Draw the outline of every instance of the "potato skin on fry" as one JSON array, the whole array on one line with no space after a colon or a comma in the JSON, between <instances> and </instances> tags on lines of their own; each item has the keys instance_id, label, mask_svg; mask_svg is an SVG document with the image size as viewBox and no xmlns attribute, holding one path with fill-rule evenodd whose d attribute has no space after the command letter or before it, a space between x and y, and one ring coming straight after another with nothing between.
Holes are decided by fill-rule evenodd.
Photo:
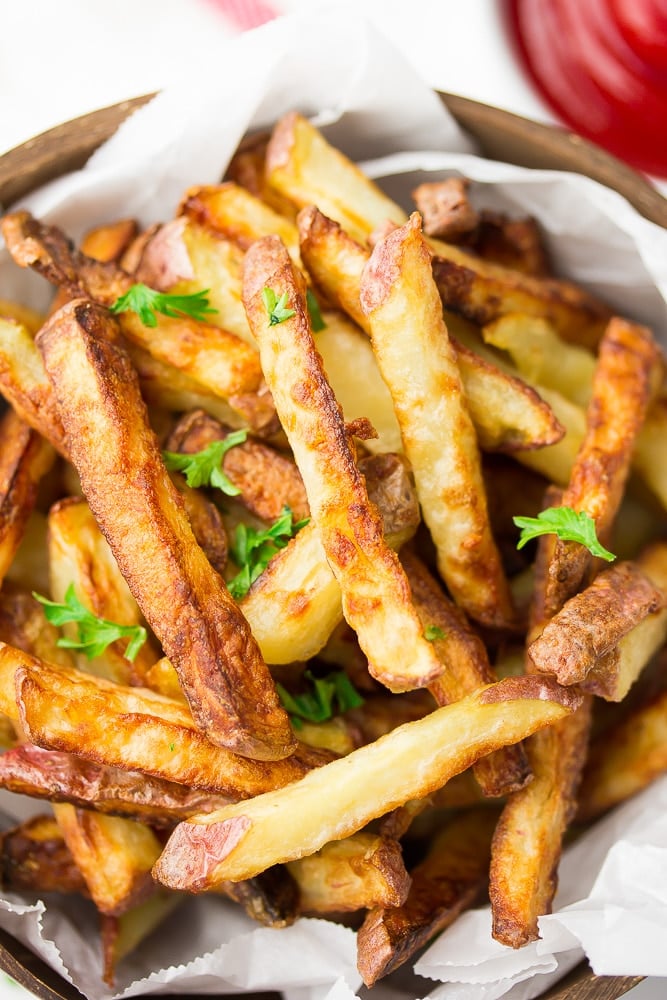
<instances>
[{"instance_id":1,"label":"potato skin on fry","mask_svg":"<svg viewBox=\"0 0 667 1000\"><path fill-rule=\"evenodd\" d=\"M582 697L546 678L531 676L505 680L481 689L454 704L435 711L419 720L400 726L381 739L323 767L287 787L178 825L154 869L154 877L169 887L200 891L225 879L244 879L280 861L286 861L312 854L330 840L343 838L361 829L368 822L412 798L424 797L482 756L569 715L581 702Z\"/></svg>"},{"instance_id":2,"label":"potato skin on fry","mask_svg":"<svg viewBox=\"0 0 667 1000\"><path fill-rule=\"evenodd\" d=\"M114 331L114 324L104 311L88 302L75 300L49 321L41 331L38 340L88 502L145 617L176 668L198 724L211 740L245 755L265 759L285 758L295 747L286 713L280 706L273 682L243 616L196 542L183 511L183 505L164 468L156 439L150 429L134 372L124 352L86 331L91 312L99 324Z\"/></svg>"}]
</instances>

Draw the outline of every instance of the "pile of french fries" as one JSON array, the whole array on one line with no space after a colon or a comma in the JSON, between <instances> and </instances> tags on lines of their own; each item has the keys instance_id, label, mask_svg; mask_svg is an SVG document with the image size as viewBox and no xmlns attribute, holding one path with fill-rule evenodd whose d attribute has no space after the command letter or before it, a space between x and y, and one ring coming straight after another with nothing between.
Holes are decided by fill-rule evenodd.
<instances>
[{"instance_id":1,"label":"pile of french fries","mask_svg":"<svg viewBox=\"0 0 667 1000\"><path fill-rule=\"evenodd\" d=\"M667 770L667 688L661 675L667 631L667 400L662 356L650 332L551 272L536 224L476 210L465 182L455 179L419 186L412 215L392 202L304 118L294 112L237 151L223 184L187 190L175 219L142 231L129 219L96 227L76 249L64 233L21 211L4 216L2 234L16 265L35 269L57 288L48 317L24 303L0 302L0 390L8 405L2 417L0 551L0 786L53 803L53 810L1 836L3 887L25 893L76 892L90 898L100 914L106 982L124 956L190 893L221 893L266 926L282 928L302 914L330 916L358 929L358 967L367 986L394 970L489 890L496 939L515 948L538 937L538 920L552 905L563 838L571 824L590 821ZM585 521L595 544L553 527L525 548L514 518L545 519ZM136 307L137 286L155 305Z\"/></svg>"}]
</instances>

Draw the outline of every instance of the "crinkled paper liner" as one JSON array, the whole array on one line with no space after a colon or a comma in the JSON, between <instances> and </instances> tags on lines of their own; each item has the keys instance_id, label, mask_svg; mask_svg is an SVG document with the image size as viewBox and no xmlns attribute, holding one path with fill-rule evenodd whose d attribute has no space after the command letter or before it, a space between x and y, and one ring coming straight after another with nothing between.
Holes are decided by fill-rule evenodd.
<instances>
[{"instance_id":1,"label":"crinkled paper liner","mask_svg":"<svg viewBox=\"0 0 667 1000\"><path fill-rule=\"evenodd\" d=\"M392 193L409 206L409 190L426 175L462 173L474 181L471 193L477 206L536 216L545 232L558 272L584 284L624 313L649 324L664 340L667 333L667 233L639 216L619 195L586 178L552 171L534 171L480 159L436 97L385 39L364 22L332 10L278 20L221 47L217 66L199 66L184 46L181 82L138 111L81 171L56 181L25 200L34 213L63 225L77 239L89 226L134 214L144 225L171 217L184 190L192 184L216 183L246 130L265 127L293 107L314 117L332 142L361 162ZM667 778L601 822L565 854L556 913L540 920L542 939L516 952L492 941L488 909L466 913L422 955L414 967L421 980L402 970L372 991L376 1000L494 1000L503 995L522 1000L537 996L586 954L596 974L667 975ZM252 990L282 990L287 1000L352 1000L359 985L353 932L327 921L304 919L286 930L258 929L243 913L219 899L200 897L184 902L153 937L119 966L116 997L172 992L237 993ZM100 982L101 954L93 913L85 902L27 904L13 896L0 901L0 926L23 941L92 1000L105 1000L113 994ZM45 305L49 293L41 280L12 266L4 249L0 253L0 295ZM13 814L15 797L3 795L2 807Z\"/></svg>"}]
</instances>

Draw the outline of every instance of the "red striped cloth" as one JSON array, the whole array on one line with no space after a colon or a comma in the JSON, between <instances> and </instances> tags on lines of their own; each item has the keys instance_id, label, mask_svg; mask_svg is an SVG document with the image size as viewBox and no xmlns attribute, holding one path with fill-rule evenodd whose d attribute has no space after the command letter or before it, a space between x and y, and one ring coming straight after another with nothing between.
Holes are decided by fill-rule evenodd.
<instances>
[{"instance_id":1,"label":"red striped cloth","mask_svg":"<svg viewBox=\"0 0 667 1000\"><path fill-rule=\"evenodd\" d=\"M280 12L262 0L209 0L227 19L235 27L241 31L253 28L265 23L275 18Z\"/></svg>"}]
</instances>

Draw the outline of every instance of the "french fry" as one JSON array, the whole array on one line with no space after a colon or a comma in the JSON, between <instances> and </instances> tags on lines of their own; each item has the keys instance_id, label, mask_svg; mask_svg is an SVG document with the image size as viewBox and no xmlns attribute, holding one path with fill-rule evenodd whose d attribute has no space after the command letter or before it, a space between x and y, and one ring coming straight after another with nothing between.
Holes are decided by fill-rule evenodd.
<instances>
[{"instance_id":1,"label":"french fry","mask_svg":"<svg viewBox=\"0 0 667 1000\"><path fill-rule=\"evenodd\" d=\"M263 925L274 928L286 927L293 924L299 914L299 887L286 866L275 866L251 879L234 882L229 881L218 884L215 891L240 904L251 918Z\"/></svg>"},{"instance_id":2,"label":"french fry","mask_svg":"<svg viewBox=\"0 0 667 1000\"><path fill-rule=\"evenodd\" d=\"M580 696L544 678L510 678L480 690L452 705L440 708L420 720L399 727L381 739L313 772L291 786L180 824L174 831L152 873L167 887L200 891L222 880L248 878L274 864L310 855L331 840L344 838L408 799L426 796L475 761L478 757L524 737L538 729L568 715L580 702Z\"/></svg>"},{"instance_id":3,"label":"french fry","mask_svg":"<svg viewBox=\"0 0 667 1000\"><path fill-rule=\"evenodd\" d=\"M633 449L652 395L652 386L660 366L660 356L649 330L615 317L609 324L601 343L591 399L587 412L587 431L574 464L569 485L563 495L562 504L578 512L585 511L595 522L598 536L604 539L610 531L623 494ZM579 588L591 564L590 552L579 543L557 539L546 582L546 618L552 617Z\"/></svg>"},{"instance_id":4,"label":"french fry","mask_svg":"<svg viewBox=\"0 0 667 1000\"><path fill-rule=\"evenodd\" d=\"M12 719L20 718L27 736L36 746L74 753L94 762L131 771L142 771L155 777L234 798L258 793L299 778L308 770L331 758L331 754L313 750L300 744L292 757L278 761L257 761L238 756L210 742L198 731L186 706L145 689L124 687L94 676L49 664L3 643L0 647L0 709Z\"/></svg>"},{"instance_id":5,"label":"french fry","mask_svg":"<svg viewBox=\"0 0 667 1000\"><path fill-rule=\"evenodd\" d=\"M160 842L149 827L125 818L90 813L66 803L53 804L54 813L65 842L85 880L91 897L100 912L115 915L135 905L154 890L151 869L161 850Z\"/></svg>"},{"instance_id":6,"label":"french fry","mask_svg":"<svg viewBox=\"0 0 667 1000\"><path fill-rule=\"evenodd\" d=\"M320 651L343 618L341 587L327 559L316 523L310 521L272 560L239 604L267 663L280 664L309 659ZM379 455L360 461L359 466L364 476L370 500L378 509L382 517L386 543L397 550L416 530L420 518L417 500L406 468L397 455Z\"/></svg>"},{"instance_id":7,"label":"french fry","mask_svg":"<svg viewBox=\"0 0 667 1000\"><path fill-rule=\"evenodd\" d=\"M36 334L43 323L44 317L41 313L23 304L4 299L0 299L0 318L4 319L15 320L21 325L33 336Z\"/></svg>"},{"instance_id":8,"label":"french fry","mask_svg":"<svg viewBox=\"0 0 667 1000\"><path fill-rule=\"evenodd\" d=\"M225 399L247 419L252 419L253 408L243 397L262 390L262 375L256 350L231 333L220 328L185 317L156 316L156 330L147 327L133 311L120 313L119 321L124 336L159 361L171 364L203 388ZM132 279L112 262L100 262L71 249L66 237L56 228L40 224L25 211L3 217L2 230L9 249L17 263L24 267L31 267L72 296L89 296L103 305L110 306L132 286Z\"/></svg>"},{"instance_id":9,"label":"french fry","mask_svg":"<svg viewBox=\"0 0 667 1000\"><path fill-rule=\"evenodd\" d=\"M183 901L184 897L178 894L161 891L154 891L149 898L118 915L100 914L100 928L102 941L103 969L102 978L109 987L113 987L116 969L122 960L139 946Z\"/></svg>"},{"instance_id":10,"label":"french fry","mask_svg":"<svg viewBox=\"0 0 667 1000\"><path fill-rule=\"evenodd\" d=\"M466 178L451 177L441 181L421 183L412 193L413 200L423 220L423 231L428 236L438 237L444 240L456 243L476 229L479 222L479 216L468 199L467 192L470 183Z\"/></svg>"},{"instance_id":11,"label":"french fry","mask_svg":"<svg viewBox=\"0 0 667 1000\"><path fill-rule=\"evenodd\" d=\"M540 278L549 276L550 272L548 254L536 220L530 217L516 219L488 210L481 210L479 225L473 239L474 250L482 258L507 268Z\"/></svg>"},{"instance_id":12,"label":"french fry","mask_svg":"<svg viewBox=\"0 0 667 1000\"><path fill-rule=\"evenodd\" d=\"M610 311L597 300L572 284L552 279L539 279L486 262L452 245L433 240L435 278L445 306L480 324L485 324L511 311L547 317L567 340L593 346L600 340ZM372 233L389 220L399 225L406 223L406 214L393 202L347 158L328 144L322 135L302 116L290 112L275 126L266 154L266 176L269 184L301 208L313 204L343 227L353 239L364 244Z\"/></svg>"},{"instance_id":13,"label":"french fry","mask_svg":"<svg viewBox=\"0 0 667 1000\"><path fill-rule=\"evenodd\" d=\"M588 588L572 597L546 625L540 636L529 645L527 652L535 670L553 675L562 684L582 683L605 655L611 652L628 633L665 606L666 595L655 587L636 563L622 562L600 573Z\"/></svg>"},{"instance_id":14,"label":"french fry","mask_svg":"<svg viewBox=\"0 0 667 1000\"><path fill-rule=\"evenodd\" d=\"M14 891L76 893L86 896L88 892L85 881L64 841L57 823L52 815L37 815L0 835L0 862L1 870L0 881L4 889Z\"/></svg>"},{"instance_id":15,"label":"french fry","mask_svg":"<svg viewBox=\"0 0 667 1000\"><path fill-rule=\"evenodd\" d=\"M56 395L72 452L89 503L136 601L179 674L179 679L201 727L211 739L248 755L271 759L288 755L295 747L286 714L280 706L274 685L242 615L196 542L182 510L182 506L164 468L156 442L150 430L134 373L125 355L110 343L91 337L86 328L90 312L100 308L75 300L58 313L40 332L38 342ZM143 469L141 482L131 473L134 466ZM111 320L102 314L98 319L105 331ZM119 490L124 496L124 505L116 503Z\"/></svg>"},{"instance_id":16,"label":"french fry","mask_svg":"<svg viewBox=\"0 0 667 1000\"><path fill-rule=\"evenodd\" d=\"M69 586L74 585L76 596L95 616L127 626L140 625L142 620L138 607L99 528L85 500L71 497L58 502L49 511L49 562L51 581L51 598L57 602L63 602ZM101 655L89 660L82 652L77 657L79 668L122 684L142 683L146 672L158 657L151 640L142 645L132 663L125 656L127 641L119 640L109 645ZM67 632L71 639L76 639L77 631L75 627Z\"/></svg>"},{"instance_id":17,"label":"french fry","mask_svg":"<svg viewBox=\"0 0 667 1000\"><path fill-rule=\"evenodd\" d=\"M372 986L380 979L406 962L421 946L452 923L460 913L474 902L486 882L490 853L491 838L497 817L494 810L476 809L454 818L433 840L425 858L410 874L412 882L406 899L399 905L378 905L369 912L357 935L358 968L366 986Z\"/></svg>"},{"instance_id":18,"label":"french fry","mask_svg":"<svg viewBox=\"0 0 667 1000\"><path fill-rule=\"evenodd\" d=\"M354 459L338 405L326 378L310 331L302 283L278 237L268 237L255 243L246 256L244 275L244 304L259 347L265 375L306 488L311 512L329 562L341 588L345 618L357 633L373 675L395 691L424 685L440 673L442 668L425 638L410 602L408 585L396 557L384 542L381 519L376 509L372 507ZM285 321L270 326L261 293L266 286L286 295L294 314Z\"/></svg>"},{"instance_id":19,"label":"french fry","mask_svg":"<svg viewBox=\"0 0 667 1000\"><path fill-rule=\"evenodd\" d=\"M5 577L20 545L31 513L35 505L40 481L50 471L55 459L54 449L10 409L0 419L0 583Z\"/></svg>"},{"instance_id":20,"label":"french fry","mask_svg":"<svg viewBox=\"0 0 667 1000\"><path fill-rule=\"evenodd\" d=\"M448 668L428 686L430 692L439 706L456 701L480 687L496 679L488 660L488 654L482 641L469 625L463 613L445 597L437 583L420 560L410 550L401 553L401 561L407 575L416 608L425 629L431 628L437 632L432 641L437 654ZM523 786L531 776L523 749L518 745L505 748L478 761L473 767L475 775L486 795L491 796L504 795Z\"/></svg>"},{"instance_id":21,"label":"french fry","mask_svg":"<svg viewBox=\"0 0 667 1000\"><path fill-rule=\"evenodd\" d=\"M565 432L548 405L526 384L453 339L453 343L468 404L481 446L486 449L512 452L541 448L559 441ZM369 333L369 319L361 308L359 297L362 274L371 254L344 232L339 225L311 206L299 213L298 222L303 258L316 283L360 328ZM326 359L325 367L329 370L330 362Z\"/></svg>"},{"instance_id":22,"label":"french fry","mask_svg":"<svg viewBox=\"0 0 667 1000\"><path fill-rule=\"evenodd\" d=\"M296 521L309 516L308 503L300 474L293 461L263 443L248 439L231 449L224 455L221 467L232 484L239 491L238 501L260 519L272 522L279 516L285 506L290 508ZM200 410L188 413L176 425L165 444L166 450L186 454L192 454L203 450L214 442L223 441L230 434L230 429Z\"/></svg>"},{"instance_id":23,"label":"french fry","mask_svg":"<svg viewBox=\"0 0 667 1000\"><path fill-rule=\"evenodd\" d=\"M300 911L306 914L323 914L348 912L376 906L395 907L404 903L409 889L410 880L404 865L400 846L396 841L370 833L359 833L327 844L314 854L288 863L287 868L298 885L300 896Z\"/></svg>"},{"instance_id":24,"label":"french fry","mask_svg":"<svg viewBox=\"0 0 667 1000\"><path fill-rule=\"evenodd\" d=\"M190 488L183 477L173 472L171 478L183 501L186 514L195 537L211 565L220 575L224 575L228 559L228 543L223 519L218 507L198 490Z\"/></svg>"},{"instance_id":25,"label":"french fry","mask_svg":"<svg viewBox=\"0 0 667 1000\"><path fill-rule=\"evenodd\" d=\"M415 214L407 224L376 245L361 281L360 302L369 319L374 349L384 378L390 388L407 455L412 465L422 510L436 548L438 569L454 599L470 616L484 624L503 628L515 619L508 585L490 527L482 482L479 452L454 353L450 347L439 296L432 281L430 253L421 235L419 216Z\"/></svg>"},{"instance_id":26,"label":"french fry","mask_svg":"<svg viewBox=\"0 0 667 1000\"><path fill-rule=\"evenodd\" d=\"M54 750L48 750L25 743L0 753L0 785L12 792L55 802L64 802L80 808L141 820L152 827L169 827L179 820L224 805L224 798L147 775L98 764L76 755Z\"/></svg>"}]
</instances>

